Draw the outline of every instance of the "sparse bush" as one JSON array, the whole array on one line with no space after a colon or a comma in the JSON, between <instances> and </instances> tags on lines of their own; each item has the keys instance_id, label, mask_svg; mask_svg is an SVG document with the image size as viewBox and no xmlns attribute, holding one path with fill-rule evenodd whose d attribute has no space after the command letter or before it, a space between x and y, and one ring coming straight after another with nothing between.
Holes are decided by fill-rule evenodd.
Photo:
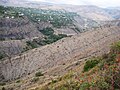
<instances>
[{"instance_id":1,"label":"sparse bush","mask_svg":"<svg viewBox=\"0 0 120 90\"><path fill-rule=\"evenodd\" d=\"M74 75L74 73L70 71L68 74L64 75L63 79L69 79L73 77Z\"/></svg>"},{"instance_id":2,"label":"sparse bush","mask_svg":"<svg viewBox=\"0 0 120 90\"><path fill-rule=\"evenodd\" d=\"M37 47L36 43L34 43L31 41L26 41L28 47L33 48L31 49L37 48Z\"/></svg>"},{"instance_id":3,"label":"sparse bush","mask_svg":"<svg viewBox=\"0 0 120 90\"><path fill-rule=\"evenodd\" d=\"M0 38L0 41L5 41L5 38Z\"/></svg>"},{"instance_id":4,"label":"sparse bush","mask_svg":"<svg viewBox=\"0 0 120 90\"><path fill-rule=\"evenodd\" d=\"M111 66L107 68L106 72L104 74L105 81L110 84L110 85L116 89L120 88L120 70L119 66L116 65L118 64L113 64L115 65L111 65Z\"/></svg>"},{"instance_id":5,"label":"sparse bush","mask_svg":"<svg viewBox=\"0 0 120 90\"><path fill-rule=\"evenodd\" d=\"M17 80L16 83L20 83L20 80Z\"/></svg>"},{"instance_id":6,"label":"sparse bush","mask_svg":"<svg viewBox=\"0 0 120 90\"><path fill-rule=\"evenodd\" d=\"M89 89L91 85L87 82L85 82L81 84L79 90L89 90Z\"/></svg>"},{"instance_id":7,"label":"sparse bush","mask_svg":"<svg viewBox=\"0 0 120 90\"><path fill-rule=\"evenodd\" d=\"M111 51L113 54L117 54L120 53L120 41L116 43L114 43L111 47Z\"/></svg>"},{"instance_id":8,"label":"sparse bush","mask_svg":"<svg viewBox=\"0 0 120 90\"><path fill-rule=\"evenodd\" d=\"M79 82L76 82L72 80L68 80L70 81L66 81L60 85L56 86L52 88L49 89L52 90L82 90L78 88L80 88L80 86Z\"/></svg>"},{"instance_id":9,"label":"sparse bush","mask_svg":"<svg viewBox=\"0 0 120 90\"><path fill-rule=\"evenodd\" d=\"M52 80L52 84L56 83L58 81L56 80Z\"/></svg>"},{"instance_id":10,"label":"sparse bush","mask_svg":"<svg viewBox=\"0 0 120 90\"><path fill-rule=\"evenodd\" d=\"M106 82L102 80L98 80L100 81L97 81L95 85L97 86L95 87L97 87L101 90L107 90L111 87L109 87L110 85Z\"/></svg>"},{"instance_id":11,"label":"sparse bush","mask_svg":"<svg viewBox=\"0 0 120 90\"><path fill-rule=\"evenodd\" d=\"M2 87L2 90L6 90L5 87Z\"/></svg>"},{"instance_id":12,"label":"sparse bush","mask_svg":"<svg viewBox=\"0 0 120 90\"><path fill-rule=\"evenodd\" d=\"M39 81L39 77L34 77L31 81L31 82L35 82L34 83L38 81Z\"/></svg>"},{"instance_id":13,"label":"sparse bush","mask_svg":"<svg viewBox=\"0 0 120 90\"><path fill-rule=\"evenodd\" d=\"M40 71L36 73L35 76L38 77L43 76L43 75Z\"/></svg>"},{"instance_id":14,"label":"sparse bush","mask_svg":"<svg viewBox=\"0 0 120 90\"><path fill-rule=\"evenodd\" d=\"M113 64L115 60L116 56L116 54L112 54L112 53L107 56L109 57L105 59L106 62L110 64L110 63Z\"/></svg>"},{"instance_id":15,"label":"sparse bush","mask_svg":"<svg viewBox=\"0 0 120 90\"><path fill-rule=\"evenodd\" d=\"M3 86L7 84L4 82L0 82L0 86Z\"/></svg>"},{"instance_id":16,"label":"sparse bush","mask_svg":"<svg viewBox=\"0 0 120 90\"><path fill-rule=\"evenodd\" d=\"M57 35L53 34L54 35L49 35L49 36L44 38L44 40L35 41L36 40L34 40L38 45L42 46L45 45L50 44L59 40L65 37L67 37L67 35L61 34Z\"/></svg>"},{"instance_id":17,"label":"sparse bush","mask_svg":"<svg viewBox=\"0 0 120 90\"><path fill-rule=\"evenodd\" d=\"M50 27L46 27L48 28L44 28L43 30L40 30L41 33L48 36L51 35L55 34L54 33L54 30Z\"/></svg>"},{"instance_id":18,"label":"sparse bush","mask_svg":"<svg viewBox=\"0 0 120 90\"><path fill-rule=\"evenodd\" d=\"M37 90L50 90L48 86L45 86L40 89Z\"/></svg>"},{"instance_id":19,"label":"sparse bush","mask_svg":"<svg viewBox=\"0 0 120 90\"><path fill-rule=\"evenodd\" d=\"M88 71L94 67L99 63L99 60L97 59L94 59L86 61L85 65L84 66L84 71L83 69L84 72Z\"/></svg>"},{"instance_id":20,"label":"sparse bush","mask_svg":"<svg viewBox=\"0 0 120 90\"><path fill-rule=\"evenodd\" d=\"M21 52L22 52L22 53L31 49L27 46L26 47L25 46Z\"/></svg>"},{"instance_id":21,"label":"sparse bush","mask_svg":"<svg viewBox=\"0 0 120 90\"><path fill-rule=\"evenodd\" d=\"M7 56L3 53L0 53L0 60L6 57Z\"/></svg>"}]
</instances>

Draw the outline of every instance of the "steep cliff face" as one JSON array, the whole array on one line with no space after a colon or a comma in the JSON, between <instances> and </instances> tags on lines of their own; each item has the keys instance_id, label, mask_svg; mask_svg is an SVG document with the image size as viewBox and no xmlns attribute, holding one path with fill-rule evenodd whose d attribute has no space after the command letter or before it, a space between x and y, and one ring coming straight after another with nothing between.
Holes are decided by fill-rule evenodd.
<instances>
[{"instance_id":1,"label":"steep cliff face","mask_svg":"<svg viewBox=\"0 0 120 90\"><path fill-rule=\"evenodd\" d=\"M35 49L29 51L21 55L11 58L5 60L0 62L0 81L5 80L13 80L27 75L39 69L44 72L45 71L55 66L58 66L69 61L74 61L77 59L83 59L91 57L95 55L95 56L103 54L109 52L109 48L108 47L114 42L119 40L120 38L120 27L116 26L112 26L110 27L99 28L96 30L94 30L83 33L82 34L66 38L59 41L50 45L48 45Z\"/></svg>"}]
</instances>

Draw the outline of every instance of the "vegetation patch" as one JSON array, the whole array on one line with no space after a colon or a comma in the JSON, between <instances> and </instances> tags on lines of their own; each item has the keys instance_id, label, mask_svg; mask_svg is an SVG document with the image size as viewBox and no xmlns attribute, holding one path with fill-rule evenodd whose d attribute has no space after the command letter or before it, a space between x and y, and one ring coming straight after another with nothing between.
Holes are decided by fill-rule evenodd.
<instances>
[{"instance_id":1,"label":"vegetation patch","mask_svg":"<svg viewBox=\"0 0 120 90\"><path fill-rule=\"evenodd\" d=\"M64 34L60 34L56 35L55 36L54 31L51 27L47 27L47 28L42 29L44 30L39 30L41 33L45 35L44 39L40 40L42 39L35 39L31 42L34 43L35 43L39 46L42 46L53 43L65 37L66 37L68 36Z\"/></svg>"},{"instance_id":2,"label":"vegetation patch","mask_svg":"<svg viewBox=\"0 0 120 90\"><path fill-rule=\"evenodd\" d=\"M115 54L116 54L120 53L120 42L118 42L114 43L111 47L111 52Z\"/></svg>"},{"instance_id":3,"label":"vegetation patch","mask_svg":"<svg viewBox=\"0 0 120 90\"><path fill-rule=\"evenodd\" d=\"M35 77L30 81L36 83L38 80L39 82L39 77Z\"/></svg>"},{"instance_id":4,"label":"vegetation patch","mask_svg":"<svg viewBox=\"0 0 120 90\"><path fill-rule=\"evenodd\" d=\"M28 47L33 48L31 49L37 48L37 45L31 41L27 41L26 43Z\"/></svg>"},{"instance_id":5,"label":"vegetation patch","mask_svg":"<svg viewBox=\"0 0 120 90\"><path fill-rule=\"evenodd\" d=\"M40 71L36 73L35 76L38 77L43 76L43 75Z\"/></svg>"},{"instance_id":6,"label":"vegetation patch","mask_svg":"<svg viewBox=\"0 0 120 90\"><path fill-rule=\"evenodd\" d=\"M20 83L22 81L18 80L17 79L16 83Z\"/></svg>"},{"instance_id":7,"label":"vegetation patch","mask_svg":"<svg viewBox=\"0 0 120 90\"><path fill-rule=\"evenodd\" d=\"M5 54L0 52L0 60L1 60L7 56Z\"/></svg>"},{"instance_id":8,"label":"vegetation patch","mask_svg":"<svg viewBox=\"0 0 120 90\"><path fill-rule=\"evenodd\" d=\"M53 35L54 34L54 30L50 27L46 27L48 28L44 28L43 30L40 30L41 33L47 36Z\"/></svg>"},{"instance_id":9,"label":"vegetation patch","mask_svg":"<svg viewBox=\"0 0 120 90\"><path fill-rule=\"evenodd\" d=\"M3 86L7 84L4 82L0 82L0 86Z\"/></svg>"},{"instance_id":10,"label":"vegetation patch","mask_svg":"<svg viewBox=\"0 0 120 90\"><path fill-rule=\"evenodd\" d=\"M99 60L97 59L92 59L87 61L86 62L84 68L83 72L84 70L84 72L88 71L94 67L99 63Z\"/></svg>"}]
</instances>

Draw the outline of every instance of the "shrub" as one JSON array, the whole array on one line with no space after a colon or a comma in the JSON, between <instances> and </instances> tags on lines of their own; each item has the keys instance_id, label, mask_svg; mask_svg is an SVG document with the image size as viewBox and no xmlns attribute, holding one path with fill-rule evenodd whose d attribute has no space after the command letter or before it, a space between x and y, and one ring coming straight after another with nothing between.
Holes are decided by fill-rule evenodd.
<instances>
[{"instance_id":1,"label":"shrub","mask_svg":"<svg viewBox=\"0 0 120 90\"><path fill-rule=\"evenodd\" d=\"M31 49L27 46L26 47L25 46L21 52L22 52L22 53L27 51Z\"/></svg>"},{"instance_id":2,"label":"shrub","mask_svg":"<svg viewBox=\"0 0 120 90\"><path fill-rule=\"evenodd\" d=\"M31 82L35 82L34 83L38 81L39 81L39 77L34 77L31 81Z\"/></svg>"},{"instance_id":3,"label":"shrub","mask_svg":"<svg viewBox=\"0 0 120 90\"><path fill-rule=\"evenodd\" d=\"M3 86L7 84L4 82L0 82L0 86Z\"/></svg>"},{"instance_id":4,"label":"shrub","mask_svg":"<svg viewBox=\"0 0 120 90\"><path fill-rule=\"evenodd\" d=\"M36 43L35 43L31 41L26 41L28 47L31 47L32 49L37 48L37 47Z\"/></svg>"},{"instance_id":5,"label":"shrub","mask_svg":"<svg viewBox=\"0 0 120 90\"><path fill-rule=\"evenodd\" d=\"M84 72L88 71L94 67L99 63L99 60L97 59L94 59L86 61L85 65L84 66L84 71L83 69Z\"/></svg>"},{"instance_id":6,"label":"shrub","mask_svg":"<svg viewBox=\"0 0 120 90\"><path fill-rule=\"evenodd\" d=\"M74 75L74 73L70 71L70 72L63 76L64 81L65 79L69 79L73 77Z\"/></svg>"},{"instance_id":7,"label":"shrub","mask_svg":"<svg viewBox=\"0 0 120 90\"><path fill-rule=\"evenodd\" d=\"M0 38L0 41L5 41L5 38Z\"/></svg>"},{"instance_id":8,"label":"shrub","mask_svg":"<svg viewBox=\"0 0 120 90\"><path fill-rule=\"evenodd\" d=\"M58 81L56 80L52 80L52 84L56 83Z\"/></svg>"},{"instance_id":9,"label":"shrub","mask_svg":"<svg viewBox=\"0 0 120 90\"><path fill-rule=\"evenodd\" d=\"M80 88L80 86L79 82L74 81L72 80L68 80L70 81L66 81L60 85L56 86L58 87L52 87L54 88L49 90L83 90L78 88Z\"/></svg>"},{"instance_id":10,"label":"shrub","mask_svg":"<svg viewBox=\"0 0 120 90\"><path fill-rule=\"evenodd\" d=\"M0 53L0 59L6 58L5 57L6 55L2 53Z\"/></svg>"},{"instance_id":11,"label":"shrub","mask_svg":"<svg viewBox=\"0 0 120 90\"><path fill-rule=\"evenodd\" d=\"M100 80L96 82L96 87L97 87L101 90L108 90L110 85L106 82L102 80Z\"/></svg>"},{"instance_id":12,"label":"shrub","mask_svg":"<svg viewBox=\"0 0 120 90\"><path fill-rule=\"evenodd\" d=\"M38 44L44 46L42 45L50 44L59 40L65 37L67 37L67 35L61 34L57 35L54 34L50 35L43 40L41 40L38 42L36 43Z\"/></svg>"},{"instance_id":13,"label":"shrub","mask_svg":"<svg viewBox=\"0 0 120 90\"><path fill-rule=\"evenodd\" d=\"M116 43L111 46L111 52L115 54L116 54L120 53L120 41Z\"/></svg>"},{"instance_id":14,"label":"shrub","mask_svg":"<svg viewBox=\"0 0 120 90\"><path fill-rule=\"evenodd\" d=\"M43 76L43 75L40 71L36 73L35 76L38 77Z\"/></svg>"},{"instance_id":15,"label":"shrub","mask_svg":"<svg viewBox=\"0 0 120 90\"><path fill-rule=\"evenodd\" d=\"M20 80L17 80L16 83L20 83Z\"/></svg>"},{"instance_id":16,"label":"shrub","mask_svg":"<svg viewBox=\"0 0 120 90\"><path fill-rule=\"evenodd\" d=\"M2 87L2 90L6 90L5 87Z\"/></svg>"},{"instance_id":17,"label":"shrub","mask_svg":"<svg viewBox=\"0 0 120 90\"><path fill-rule=\"evenodd\" d=\"M120 88L120 70L119 65L118 67L116 63L115 65L111 65L106 71L104 74L105 76L104 77L106 82L110 84L110 85L116 89ZM112 84L113 82L113 86Z\"/></svg>"},{"instance_id":18,"label":"shrub","mask_svg":"<svg viewBox=\"0 0 120 90\"><path fill-rule=\"evenodd\" d=\"M112 54L112 53L107 56L109 57L104 60L109 64L112 63L113 64L115 60L116 56L116 54Z\"/></svg>"},{"instance_id":19,"label":"shrub","mask_svg":"<svg viewBox=\"0 0 120 90\"><path fill-rule=\"evenodd\" d=\"M80 85L80 89L78 90L89 90L89 89L91 85L87 82L85 82Z\"/></svg>"},{"instance_id":20,"label":"shrub","mask_svg":"<svg viewBox=\"0 0 120 90\"><path fill-rule=\"evenodd\" d=\"M51 27L47 27L47 28L42 29L44 30L40 30L41 33L47 36L52 35L53 35L54 31Z\"/></svg>"}]
</instances>

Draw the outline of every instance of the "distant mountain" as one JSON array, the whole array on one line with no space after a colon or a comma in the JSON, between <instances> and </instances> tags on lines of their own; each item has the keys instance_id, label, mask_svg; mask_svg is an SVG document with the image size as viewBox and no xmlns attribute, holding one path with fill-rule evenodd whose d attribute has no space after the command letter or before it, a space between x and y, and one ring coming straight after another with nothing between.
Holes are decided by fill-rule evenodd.
<instances>
[{"instance_id":1,"label":"distant mountain","mask_svg":"<svg viewBox=\"0 0 120 90\"><path fill-rule=\"evenodd\" d=\"M120 19L120 10L116 9L105 9L106 12L114 18L116 19Z\"/></svg>"},{"instance_id":2,"label":"distant mountain","mask_svg":"<svg viewBox=\"0 0 120 90\"><path fill-rule=\"evenodd\" d=\"M24 7L25 0L1 0L0 3L1 5L10 6L21 6L23 4Z\"/></svg>"},{"instance_id":3,"label":"distant mountain","mask_svg":"<svg viewBox=\"0 0 120 90\"><path fill-rule=\"evenodd\" d=\"M52 4L50 3L44 2L40 2L34 1L34 2L26 0L1 0L0 3L0 5L10 6L21 7L25 7L38 8L41 6L47 6Z\"/></svg>"},{"instance_id":4,"label":"distant mountain","mask_svg":"<svg viewBox=\"0 0 120 90\"><path fill-rule=\"evenodd\" d=\"M82 6L71 6L73 7L70 6L63 8L73 12L75 12L84 17L94 20L99 21L112 20L114 19L110 16L112 15L110 15L102 8L96 6L88 5L84 5Z\"/></svg>"},{"instance_id":5,"label":"distant mountain","mask_svg":"<svg viewBox=\"0 0 120 90\"><path fill-rule=\"evenodd\" d=\"M37 8L44 9L59 10L65 10L70 12L74 12L78 14L83 17L97 21L102 21L111 20L118 19L120 16L119 12L120 8L119 7L115 7L109 8L106 9L91 5L81 5L83 6L77 5L58 5L46 2L40 2L36 1L32 2L34 1L22 0L1 0L0 3L2 5L11 6L24 7Z\"/></svg>"},{"instance_id":6,"label":"distant mountain","mask_svg":"<svg viewBox=\"0 0 120 90\"><path fill-rule=\"evenodd\" d=\"M120 10L120 7L108 7L108 9L115 9Z\"/></svg>"}]
</instances>

